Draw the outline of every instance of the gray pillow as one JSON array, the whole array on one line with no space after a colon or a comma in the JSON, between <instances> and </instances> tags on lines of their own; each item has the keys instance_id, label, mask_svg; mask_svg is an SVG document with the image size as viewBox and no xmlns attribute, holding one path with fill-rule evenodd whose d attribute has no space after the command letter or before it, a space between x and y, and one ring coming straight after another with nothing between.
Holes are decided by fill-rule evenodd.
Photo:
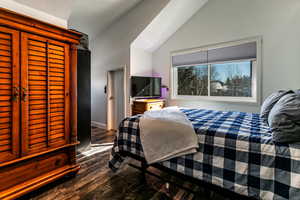
<instances>
[{"instance_id":1,"label":"gray pillow","mask_svg":"<svg viewBox=\"0 0 300 200\"><path fill-rule=\"evenodd\" d=\"M286 142L291 143L300 141L300 96L296 94L292 93L293 94L288 94L282 97L274 106L269 114L268 122L273 134L273 140L276 142Z\"/></svg>"},{"instance_id":2,"label":"gray pillow","mask_svg":"<svg viewBox=\"0 0 300 200\"><path fill-rule=\"evenodd\" d=\"M300 89L296 90L293 91L298 95L300 95Z\"/></svg>"},{"instance_id":3,"label":"gray pillow","mask_svg":"<svg viewBox=\"0 0 300 200\"><path fill-rule=\"evenodd\" d=\"M291 90L285 91L287 90L280 90L278 91L273 93L266 98L263 103L261 107L260 116L263 122L268 124L268 117L271 110L274 105L279 101L281 97L285 96L286 94L293 93L293 91Z\"/></svg>"}]
</instances>

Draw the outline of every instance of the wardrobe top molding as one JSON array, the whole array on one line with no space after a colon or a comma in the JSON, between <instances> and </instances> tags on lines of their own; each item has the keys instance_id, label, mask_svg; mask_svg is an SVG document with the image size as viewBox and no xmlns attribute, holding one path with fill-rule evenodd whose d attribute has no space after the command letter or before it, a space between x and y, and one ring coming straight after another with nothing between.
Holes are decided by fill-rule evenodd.
<instances>
[{"instance_id":1,"label":"wardrobe top molding","mask_svg":"<svg viewBox=\"0 0 300 200\"><path fill-rule=\"evenodd\" d=\"M38 20L31 17L20 14L9 10L4 8L0 8L0 25L20 30L21 31L27 32L39 35L46 36L53 39L66 42L75 44L79 44L79 39L80 39L82 35L78 32L66 29L55 25Z\"/></svg>"}]
</instances>

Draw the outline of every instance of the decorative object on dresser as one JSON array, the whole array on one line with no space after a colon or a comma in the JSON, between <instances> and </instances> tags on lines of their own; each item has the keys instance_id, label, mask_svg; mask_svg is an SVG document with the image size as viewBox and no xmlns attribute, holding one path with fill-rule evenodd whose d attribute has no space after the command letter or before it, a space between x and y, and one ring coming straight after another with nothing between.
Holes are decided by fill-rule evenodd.
<instances>
[{"instance_id":1,"label":"decorative object on dresser","mask_svg":"<svg viewBox=\"0 0 300 200\"><path fill-rule=\"evenodd\" d=\"M135 99L137 100L133 100L132 111L132 115L142 114L146 111L153 110L158 110L162 109L165 105L165 100L163 99Z\"/></svg>"},{"instance_id":2,"label":"decorative object on dresser","mask_svg":"<svg viewBox=\"0 0 300 200\"><path fill-rule=\"evenodd\" d=\"M48 183L69 174L75 174L80 168L76 161L77 129L77 45L81 36L78 32L71 31L4 9L0 7L0 178L0 199L15 199Z\"/></svg>"}]
</instances>

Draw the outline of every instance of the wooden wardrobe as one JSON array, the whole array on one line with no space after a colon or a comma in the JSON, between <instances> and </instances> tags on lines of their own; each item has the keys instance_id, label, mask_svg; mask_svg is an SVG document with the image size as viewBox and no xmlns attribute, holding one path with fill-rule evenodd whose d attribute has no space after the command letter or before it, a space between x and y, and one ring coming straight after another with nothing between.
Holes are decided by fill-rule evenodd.
<instances>
[{"instance_id":1,"label":"wooden wardrobe","mask_svg":"<svg viewBox=\"0 0 300 200\"><path fill-rule=\"evenodd\" d=\"M0 199L15 199L20 196L66 175L75 173L79 170L79 166L76 162L76 154L75 147L77 143L77 88L76 71L77 53L76 46L81 36L78 32L71 31L52 25L0 8Z\"/></svg>"}]
</instances>

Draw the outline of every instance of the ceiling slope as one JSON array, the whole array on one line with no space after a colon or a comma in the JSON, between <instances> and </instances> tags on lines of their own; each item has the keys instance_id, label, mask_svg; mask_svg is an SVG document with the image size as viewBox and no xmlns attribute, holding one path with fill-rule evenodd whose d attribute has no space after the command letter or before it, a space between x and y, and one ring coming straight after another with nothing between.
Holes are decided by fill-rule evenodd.
<instances>
[{"instance_id":1,"label":"ceiling slope","mask_svg":"<svg viewBox=\"0 0 300 200\"><path fill-rule=\"evenodd\" d=\"M13 0L15 1L31 7L42 11L59 18L66 20L70 17L72 4L73 0Z\"/></svg>"},{"instance_id":2,"label":"ceiling slope","mask_svg":"<svg viewBox=\"0 0 300 200\"><path fill-rule=\"evenodd\" d=\"M0 6L7 9L41 20L59 26L67 28L67 21L71 13L71 4L73 0L0 0Z\"/></svg>"},{"instance_id":3,"label":"ceiling slope","mask_svg":"<svg viewBox=\"0 0 300 200\"><path fill-rule=\"evenodd\" d=\"M202 7L206 4L208 0L171 0L154 19L142 32L131 45L134 47L150 52L154 51L158 48L166 41L185 23Z\"/></svg>"},{"instance_id":4,"label":"ceiling slope","mask_svg":"<svg viewBox=\"0 0 300 200\"><path fill-rule=\"evenodd\" d=\"M70 28L83 32L89 35L90 38L92 38L99 34L105 29L112 24L123 15L143 0L83 0L74 0L72 8L72 12L68 22Z\"/></svg>"}]
</instances>

